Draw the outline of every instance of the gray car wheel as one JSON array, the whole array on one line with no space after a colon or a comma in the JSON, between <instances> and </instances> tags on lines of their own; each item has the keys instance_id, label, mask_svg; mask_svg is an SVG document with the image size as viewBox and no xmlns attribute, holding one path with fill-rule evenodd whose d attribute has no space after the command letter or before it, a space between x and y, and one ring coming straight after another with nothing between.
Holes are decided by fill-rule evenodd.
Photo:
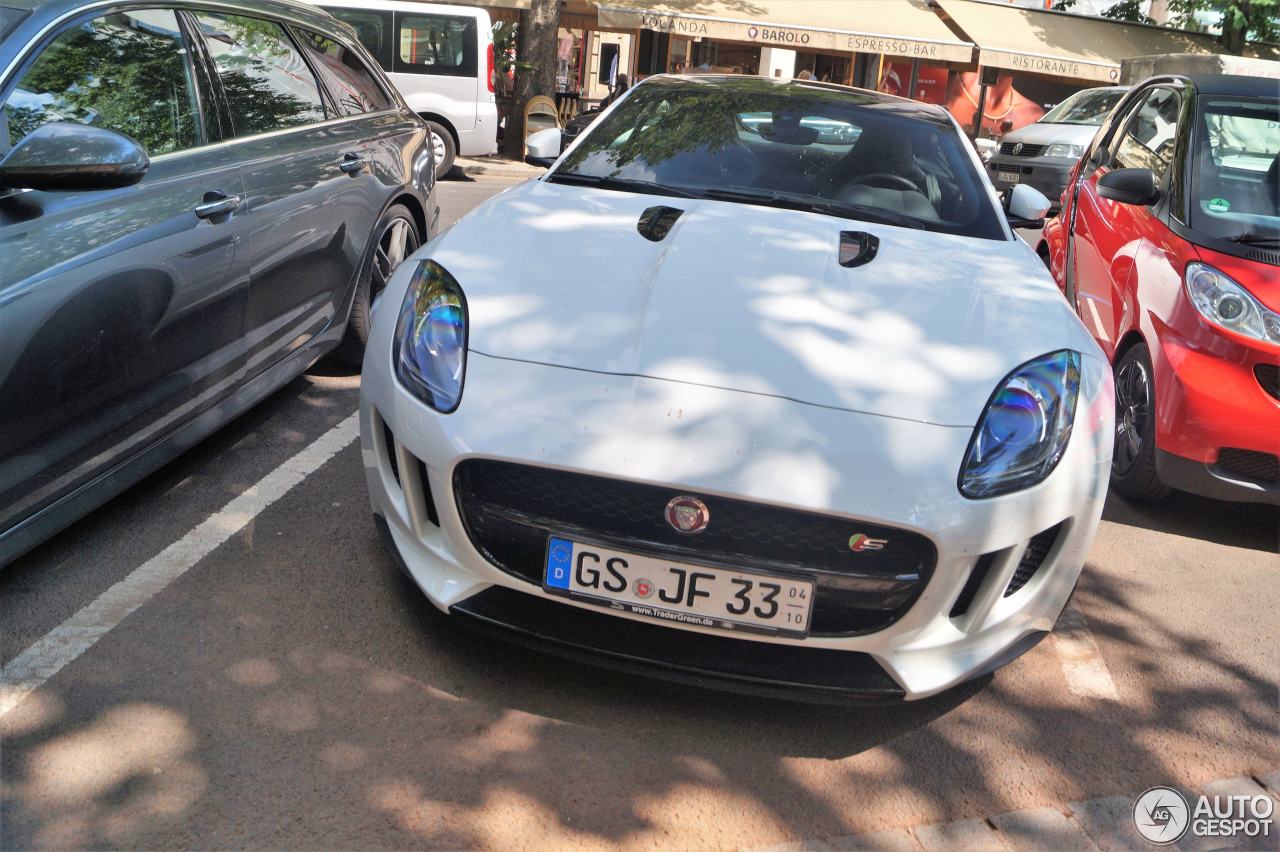
<instances>
[{"instance_id":1,"label":"gray car wheel","mask_svg":"<svg viewBox=\"0 0 1280 852\"><path fill-rule=\"evenodd\" d=\"M370 262L358 285L347 330L337 352L339 358L349 364L356 365L360 363L369 334L371 321L370 312L373 302L383 290L397 267L420 246L420 241L417 226L410 211L402 205L396 204L389 208L382 216L374 233L376 242Z\"/></svg>"}]
</instances>

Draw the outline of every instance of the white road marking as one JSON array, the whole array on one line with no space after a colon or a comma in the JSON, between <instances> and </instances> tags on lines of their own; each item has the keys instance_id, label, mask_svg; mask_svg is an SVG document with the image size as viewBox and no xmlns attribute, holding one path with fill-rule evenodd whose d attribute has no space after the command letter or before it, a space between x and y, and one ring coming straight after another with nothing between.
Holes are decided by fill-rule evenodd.
<instances>
[{"instance_id":1,"label":"white road marking","mask_svg":"<svg viewBox=\"0 0 1280 852\"><path fill-rule=\"evenodd\" d=\"M238 533L266 508L277 501L351 443L358 434L358 412L349 416L225 505L221 509L140 566L9 662L0 671L0 720L51 677L90 648L100 638L232 536Z\"/></svg>"},{"instance_id":2,"label":"white road marking","mask_svg":"<svg viewBox=\"0 0 1280 852\"><path fill-rule=\"evenodd\" d=\"M1112 700L1119 700L1119 695L1098 647L1082 615L1076 609L1068 607L1061 615L1051 636L1069 689L1072 693L1081 697Z\"/></svg>"}]
</instances>

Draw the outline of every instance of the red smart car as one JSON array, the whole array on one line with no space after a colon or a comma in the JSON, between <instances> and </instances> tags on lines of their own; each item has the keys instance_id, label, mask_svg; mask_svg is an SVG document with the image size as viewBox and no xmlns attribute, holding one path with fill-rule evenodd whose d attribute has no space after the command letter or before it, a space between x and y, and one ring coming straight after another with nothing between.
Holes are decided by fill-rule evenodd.
<instances>
[{"instance_id":1,"label":"red smart car","mask_svg":"<svg viewBox=\"0 0 1280 852\"><path fill-rule=\"evenodd\" d=\"M1040 249L1064 293L1114 364L1117 412L1112 485L1123 496L1140 499L1161 498L1171 487L1221 499L1280 504L1280 83L1272 79L1237 76L1161 76L1134 87L1101 128L1074 171L1063 196L1061 214L1046 227Z\"/></svg>"}]
</instances>

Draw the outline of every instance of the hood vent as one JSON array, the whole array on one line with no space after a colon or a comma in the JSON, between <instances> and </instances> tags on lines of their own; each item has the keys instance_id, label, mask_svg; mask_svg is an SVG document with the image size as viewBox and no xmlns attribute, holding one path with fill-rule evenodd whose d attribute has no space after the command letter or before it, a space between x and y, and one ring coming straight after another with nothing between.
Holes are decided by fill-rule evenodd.
<instances>
[{"instance_id":1,"label":"hood vent","mask_svg":"<svg viewBox=\"0 0 1280 852\"><path fill-rule=\"evenodd\" d=\"M640 234L650 241L659 242L663 240L683 211L679 209L666 206L654 206L643 211L637 224L637 228Z\"/></svg>"},{"instance_id":2,"label":"hood vent","mask_svg":"<svg viewBox=\"0 0 1280 852\"><path fill-rule=\"evenodd\" d=\"M875 235L861 231L842 231L840 234L839 265L849 268L857 267L870 262L876 257L879 246L879 239Z\"/></svg>"}]
</instances>

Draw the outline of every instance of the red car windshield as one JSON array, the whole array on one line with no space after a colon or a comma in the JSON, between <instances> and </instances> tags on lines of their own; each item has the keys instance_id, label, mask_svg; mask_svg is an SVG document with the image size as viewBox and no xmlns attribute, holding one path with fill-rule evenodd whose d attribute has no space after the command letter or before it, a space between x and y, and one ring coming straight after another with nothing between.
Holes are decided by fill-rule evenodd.
<instances>
[{"instance_id":1,"label":"red car windshield","mask_svg":"<svg viewBox=\"0 0 1280 852\"><path fill-rule=\"evenodd\" d=\"M1241 242L1273 246L1280 242L1280 101L1204 96L1198 104L1192 151L1193 163L1188 215L1191 229L1209 236Z\"/></svg>"}]
</instances>

